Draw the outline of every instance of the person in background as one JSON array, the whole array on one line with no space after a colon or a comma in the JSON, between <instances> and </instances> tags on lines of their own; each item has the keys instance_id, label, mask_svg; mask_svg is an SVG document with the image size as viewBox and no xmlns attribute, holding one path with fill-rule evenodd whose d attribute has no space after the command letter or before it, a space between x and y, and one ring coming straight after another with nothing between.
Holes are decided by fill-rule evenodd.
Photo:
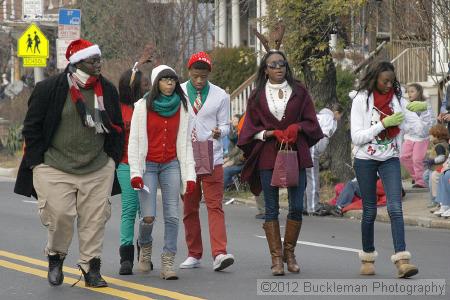
<instances>
[{"instance_id":1,"label":"person in background","mask_svg":"<svg viewBox=\"0 0 450 300\"><path fill-rule=\"evenodd\" d=\"M448 157L444 163L441 171L441 175L439 179L436 200L440 205L439 213L435 215L446 218L450 217L450 153Z\"/></svg>"},{"instance_id":2,"label":"person in background","mask_svg":"<svg viewBox=\"0 0 450 300\"><path fill-rule=\"evenodd\" d=\"M346 183L343 189L339 195L336 201L336 205L332 207L331 206L330 213L333 215L338 217L342 217L343 215L342 209L346 206L352 203L353 198L355 195L361 198L361 194L358 182L356 178L356 177Z\"/></svg>"},{"instance_id":3,"label":"person in background","mask_svg":"<svg viewBox=\"0 0 450 300\"><path fill-rule=\"evenodd\" d=\"M240 173L242 168L245 161L243 157L243 152L236 145L238 137L238 132L237 127L240 121L241 115L237 114L232 117L230 128L230 132L228 136L230 142L228 154L224 156L224 162L223 166L224 170L224 191L233 183L232 177Z\"/></svg>"},{"instance_id":4,"label":"person in background","mask_svg":"<svg viewBox=\"0 0 450 300\"><path fill-rule=\"evenodd\" d=\"M235 114L231 120L230 131L228 135L230 143L229 147L229 151L236 146L238 139L238 126L240 121L242 117L243 116L239 114Z\"/></svg>"},{"instance_id":5,"label":"person in background","mask_svg":"<svg viewBox=\"0 0 450 300\"><path fill-rule=\"evenodd\" d=\"M179 267L186 269L199 267L203 251L199 213L199 205L203 193L208 214L208 219L213 266L214 271L221 271L230 266L234 263L234 256L227 252L227 239L224 212L222 206L224 189L223 158L223 147L221 139L229 133L229 113L230 99L228 94L221 88L211 83L208 79L212 66L210 56L204 52L199 52L192 55L188 62L189 80L181 85L184 91L188 96L189 102L188 109L193 120L192 133L193 140L205 141L212 137L213 141L213 174L197 176L194 192L183 197L184 207L184 215L185 237L189 255Z\"/></svg>"},{"instance_id":6,"label":"person in background","mask_svg":"<svg viewBox=\"0 0 450 300\"><path fill-rule=\"evenodd\" d=\"M224 160L223 168L224 170L224 190L226 190L229 186L233 184L233 177L236 175L240 174L244 164L245 160L243 153L238 147L234 147L229 153L229 154Z\"/></svg>"},{"instance_id":7,"label":"person in background","mask_svg":"<svg viewBox=\"0 0 450 300\"><path fill-rule=\"evenodd\" d=\"M3 99L5 97L5 93L4 92L7 87L9 84L9 82L7 78L7 74L5 73L3 73L0 85L0 99Z\"/></svg>"},{"instance_id":8,"label":"person in background","mask_svg":"<svg viewBox=\"0 0 450 300\"><path fill-rule=\"evenodd\" d=\"M78 265L84 277L86 287L99 288L109 286L100 274L102 249L106 224L111 215L111 204L109 196L120 193L120 188L115 177L116 166L121 160L124 141L124 131L118 95L115 86L101 75L101 52L99 47L84 39L71 41L66 52L66 57L69 63L63 73L37 83L30 97L28 109L24 122L23 134L25 141L24 155L19 170L14 191L28 197L33 194L37 198L40 218L42 223L48 230L48 240L44 251L48 258L48 280L51 286L61 285L64 280L63 263L72 241L75 220L77 221L78 241L80 256Z\"/></svg>"},{"instance_id":9,"label":"person in background","mask_svg":"<svg viewBox=\"0 0 450 300\"><path fill-rule=\"evenodd\" d=\"M261 195L257 195L253 194L254 202L255 200L257 210L258 212L255 216L256 219L259 219L264 220L265 218L265 208L264 197L260 194ZM246 113L244 112L239 121L237 127L238 135L239 135L244 123Z\"/></svg>"},{"instance_id":10,"label":"person in background","mask_svg":"<svg viewBox=\"0 0 450 300\"><path fill-rule=\"evenodd\" d=\"M433 113L430 102L426 100L423 94L423 87L419 84L416 83L408 85L407 90L410 103L408 108L416 114L411 114L411 119L406 123L405 128L404 140L400 156L400 161L403 166L411 176L413 184L413 188L426 188L427 184L423 181L424 165L423 161L425 158L429 142L429 138L428 133L431 127L435 124L436 120Z\"/></svg>"},{"instance_id":11,"label":"person in background","mask_svg":"<svg viewBox=\"0 0 450 300\"><path fill-rule=\"evenodd\" d=\"M331 138L337 128L337 123L341 118L343 114L343 107L338 103L333 103L330 108L324 108L317 114L317 118L324 136L317 144L310 148L311 156L313 163L313 167L306 169L307 178L306 197L304 202L305 206L306 214L313 215L318 212L321 208L319 192L320 192L320 176L319 163L320 155L325 152Z\"/></svg>"},{"instance_id":12,"label":"person in background","mask_svg":"<svg viewBox=\"0 0 450 300\"><path fill-rule=\"evenodd\" d=\"M447 124L447 128L450 135L450 103L449 99L450 95L450 84L447 84L445 95L440 108L440 112L437 118L438 122L445 124Z\"/></svg>"},{"instance_id":13,"label":"person in background","mask_svg":"<svg viewBox=\"0 0 450 300\"><path fill-rule=\"evenodd\" d=\"M449 153L449 145L448 141L450 136L446 128L442 124L438 124L429 129L430 141L430 145L424 163L426 170L423 176L425 182L430 190L430 203L427 207L434 207L438 205L438 202L436 201L439 178L441 175L441 170L446 159ZM440 215L444 211L441 209L435 212L434 211L435 215Z\"/></svg>"},{"instance_id":14,"label":"person in background","mask_svg":"<svg viewBox=\"0 0 450 300\"><path fill-rule=\"evenodd\" d=\"M121 213L120 236L120 246L119 250L120 258L120 266L119 275L128 275L132 274L134 259L134 231L136 216L139 206L139 200L137 192L132 187L130 183L130 168L128 162L128 143L130 131L131 121L135 103L149 90L150 82L148 78L136 66L125 71L121 76L119 80L119 96L120 104L125 131L125 141L122 158L117 170L117 175L122 192L121 197Z\"/></svg>"},{"instance_id":15,"label":"person in background","mask_svg":"<svg viewBox=\"0 0 450 300\"><path fill-rule=\"evenodd\" d=\"M358 89L349 95L353 99L351 111L351 132L352 142L355 146L353 151L354 157L354 167L363 202L363 214L361 223L362 249L358 254L361 261L360 275L375 275L374 261L377 256L374 243L374 226L377 210L377 196L376 191L377 173L381 179L387 197L387 209L390 217L394 251L391 260L397 268L399 278L410 277L418 273L418 268L410 262L411 253L406 250L403 216L401 198L402 191L401 172L399 159L402 134L405 119L408 119L413 112L408 110L407 101L403 98L400 85L396 78L394 66L390 62L380 61L371 64L361 80Z\"/></svg>"}]
</instances>

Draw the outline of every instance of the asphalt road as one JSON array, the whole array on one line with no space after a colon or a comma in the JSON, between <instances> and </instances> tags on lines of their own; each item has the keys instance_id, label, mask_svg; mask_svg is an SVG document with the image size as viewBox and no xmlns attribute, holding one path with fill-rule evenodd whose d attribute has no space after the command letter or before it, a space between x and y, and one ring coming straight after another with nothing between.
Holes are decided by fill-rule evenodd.
<instances>
[{"instance_id":1,"label":"asphalt road","mask_svg":"<svg viewBox=\"0 0 450 300\"><path fill-rule=\"evenodd\" d=\"M260 220L254 219L255 208L231 204L225 207L226 214L229 251L235 255L236 261L234 265L222 272L213 272L210 252L206 210L202 204L202 225L205 251L201 268L192 270L177 270L180 279L176 281L164 281L159 278L160 254L162 250L163 235L162 218L158 217L154 234L153 260L156 269L148 275L137 272L130 276L118 276L119 262L118 250L119 244L120 197L113 197L113 214L107 226L102 263L102 273L110 285L110 289L85 289L82 281L74 287L69 286L78 279L80 273L76 269L78 243L75 234L69 255L66 260L66 283L56 288L48 286L46 278L46 259L43 254L46 238L46 232L37 215L36 203L31 199L12 194L13 182L1 181L0 186L0 300L105 299L325 299L408 299L450 299L450 231L406 226L407 249L413 253L413 262L419 266L420 273L412 279L403 281L412 284L421 279L446 279L446 296L307 296L303 295L287 296L275 295L267 296L257 295L257 279L264 279L274 286L281 287L272 279L285 279L284 292L288 284L298 283L298 280L327 279L395 279L395 269L389 258L393 250L389 224L376 223L376 246L379 256L376 265L377 275L370 278L359 276L359 263L356 252L360 247L360 223L355 220L317 217L305 217L296 252L301 268L301 273L274 278L270 272L270 258ZM178 245L179 251L175 261L177 265L185 259L186 251L183 227L181 223ZM282 225L286 217L284 210L281 214ZM162 216L160 204L157 213Z\"/></svg>"}]
</instances>

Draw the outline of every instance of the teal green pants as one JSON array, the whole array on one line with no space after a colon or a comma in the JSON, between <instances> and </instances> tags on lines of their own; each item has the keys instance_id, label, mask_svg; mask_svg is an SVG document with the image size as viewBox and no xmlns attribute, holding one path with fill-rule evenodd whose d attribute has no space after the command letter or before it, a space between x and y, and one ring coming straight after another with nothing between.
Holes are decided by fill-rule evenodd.
<instances>
[{"instance_id":1,"label":"teal green pants","mask_svg":"<svg viewBox=\"0 0 450 300\"><path fill-rule=\"evenodd\" d=\"M121 196L122 206L121 215L120 238L120 245L133 245L134 235L134 231L136 215L139 209L139 204L138 193L131 187L130 180L130 168L128 164L120 163L117 169L117 174L119 183L122 191Z\"/></svg>"}]
</instances>

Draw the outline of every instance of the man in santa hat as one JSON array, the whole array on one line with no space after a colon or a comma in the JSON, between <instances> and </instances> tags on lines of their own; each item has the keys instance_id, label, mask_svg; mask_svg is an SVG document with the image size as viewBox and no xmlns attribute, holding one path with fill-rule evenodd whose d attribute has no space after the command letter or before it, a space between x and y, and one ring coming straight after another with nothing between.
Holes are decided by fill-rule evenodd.
<instances>
[{"instance_id":1,"label":"man in santa hat","mask_svg":"<svg viewBox=\"0 0 450 300\"><path fill-rule=\"evenodd\" d=\"M116 88L101 75L101 52L98 46L88 41L80 39L74 41L68 46L66 57L70 63L63 73L37 83L30 97L28 110L24 122L23 134L25 141L24 155L20 166L14 192L26 196L35 196L38 200L38 209L41 221L48 231L48 239L45 251L49 261L48 280L51 286L61 285L64 278L62 266L72 240L75 218L77 223L80 256L79 267L84 275L86 287L107 287L100 273L100 266L105 226L111 214L111 204L108 196L120 193L120 189L115 178L115 167L120 160L124 142L122 117Z\"/></svg>"},{"instance_id":2,"label":"man in santa hat","mask_svg":"<svg viewBox=\"0 0 450 300\"><path fill-rule=\"evenodd\" d=\"M234 256L226 252L227 240L224 213L222 206L224 177L223 172L223 154L222 137L227 136L229 132L229 115L230 97L224 90L208 81L208 77L211 71L211 59L204 51L191 55L188 64L190 80L180 85L188 96L189 100L188 108L193 120L192 138L197 141L205 141L212 138L213 142L213 158L214 166L211 175L198 175L194 192L183 197L185 234L188 251L188 257L180 266L180 268L196 268L200 266L200 262L203 252L199 214L199 204L203 194L208 213L209 230L212 255L214 260L213 267L214 271L221 271L234 263Z\"/></svg>"}]
</instances>

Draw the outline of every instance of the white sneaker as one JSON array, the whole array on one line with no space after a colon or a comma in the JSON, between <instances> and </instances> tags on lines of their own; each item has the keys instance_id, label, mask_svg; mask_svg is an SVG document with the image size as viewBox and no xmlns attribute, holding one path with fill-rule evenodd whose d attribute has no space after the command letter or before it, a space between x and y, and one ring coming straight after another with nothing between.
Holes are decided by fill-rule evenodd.
<instances>
[{"instance_id":1,"label":"white sneaker","mask_svg":"<svg viewBox=\"0 0 450 300\"><path fill-rule=\"evenodd\" d=\"M200 266L200 260L193 257L188 257L184 262L179 265L180 269L184 269L199 268Z\"/></svg>"},{"instance_id":2,"label":"white sneaker","mask_svg":"<svg viewBox=\"0 0 450 300\"><path fill-rule=\"evenodd\" d=\"M230 266L234 263L234 256L231 254L220 254L216 256L214 260L213 267L214 271L220 271Z\"/></svg>"},{"instance_id":3,"label":"white sneaker","mask_svg":"<svg viewBox=\"0 0 450 300\"><path fill-rule=\"evenodd\" d=\"M440 217L446 217L444 218L450 217L450 208L448 209L440 215L442 216Z\"/></svg>"},{"instance_id":4,"label":"white sneaker","mask_svg":"<svg viewBox=\"0 0 450 300\"><path fill-rule=\"evenodd\" d=\"M434 215L439 216L441 216L444 212L450 208L449 206L441 205L440 209L438 211L434 212Z\"/></svg>"}]
</instances>

